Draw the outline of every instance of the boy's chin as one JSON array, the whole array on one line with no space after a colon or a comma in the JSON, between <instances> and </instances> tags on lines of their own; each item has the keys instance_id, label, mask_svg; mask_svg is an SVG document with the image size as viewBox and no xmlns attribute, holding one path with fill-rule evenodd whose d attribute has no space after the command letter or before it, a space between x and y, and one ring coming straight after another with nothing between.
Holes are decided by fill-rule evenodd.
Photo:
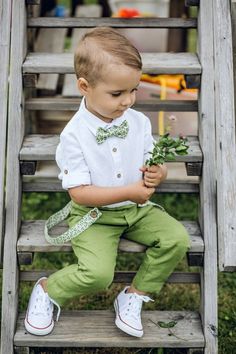
<instances>
[{"instance_id":1,"label":"boy's chin","mask_svg":"<svg viewBox=\"0 0 236 354\"><path fill-rule=\"evenodd\" d=\"M116 119L117 118L122 116L124 113L124 111L116 111L115 114Z\"/></svg>"},{"instance_id":2,"label":"boy's chin","mask_svg":"<svg viewBox=\"0 0 236 354\"><path fill-rule=\"evenodd\" d=\"M120 117L124 114L124 111L115 111L114 113L106 115L105 114L103 115L99 114L98 117L104 121L109 122L111 122L116 119Z\"/></svg>"}]
</instances>

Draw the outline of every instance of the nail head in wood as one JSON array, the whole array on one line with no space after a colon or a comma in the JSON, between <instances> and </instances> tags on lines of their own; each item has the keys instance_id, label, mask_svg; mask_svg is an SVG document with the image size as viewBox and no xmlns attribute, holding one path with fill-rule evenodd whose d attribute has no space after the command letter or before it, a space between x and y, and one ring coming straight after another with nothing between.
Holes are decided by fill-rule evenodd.
<instances>
[{"instance_id":1,"label":"nail head in wood","mask_svg":"<svg viewBox=\"0 0 236 354\"><path fill-rule=\"evenodd\" d=\"M20 171L21 175L34 175L36 171L37 163L37 161L20 161Z\"/></svg>"}]
</instances>

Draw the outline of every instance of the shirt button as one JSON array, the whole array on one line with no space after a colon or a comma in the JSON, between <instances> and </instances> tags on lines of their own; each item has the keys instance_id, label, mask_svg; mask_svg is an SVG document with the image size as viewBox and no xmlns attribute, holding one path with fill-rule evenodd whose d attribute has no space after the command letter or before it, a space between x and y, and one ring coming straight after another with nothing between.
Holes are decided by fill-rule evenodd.
<instances>
[{"instance_id":1,"label":"shirt button","mask_svg":"<svg viewBox=\"0 0 236 354\"><path fill-rule=\"evenodd\" d=\"M121 178L121 174L119 172L117 175L117 178Z\"/></svg>"},{"instance_id":2,"label":"shirt button","mask_svg":"<svg viewBox=\"0 0 236 354\"><path fill-rule=\"evenodd\" d=\"M68 170L64 170L64 173L67 174L68 174Z\"/></svg>"},{"instance_id":3,"label":"shirt button","mask_svg":"<svg viewBox=\"0 0 236 354\"><path fill-rule=\"evenodd\" d=\"M117 148L114 147L112 150L113 152L117 152Z\"/></svg>"}]
</instances>

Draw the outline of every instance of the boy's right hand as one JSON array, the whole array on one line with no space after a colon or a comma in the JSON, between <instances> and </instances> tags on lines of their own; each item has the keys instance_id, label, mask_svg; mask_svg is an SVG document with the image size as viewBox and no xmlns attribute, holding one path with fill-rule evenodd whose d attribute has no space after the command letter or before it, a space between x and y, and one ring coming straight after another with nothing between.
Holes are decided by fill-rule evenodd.
<instances>
[{"instance_id":1,"label":"boy's right hand","mask_svg":"<svg viewBox=\"0 0 236 354\"><path fill-rule=\"evenodd\" d=\"M147 202L155 191L155 188L147 187L145 185L143 180L138 181L128 186L129 188L129 200L134 202L138 204L143 204Z\"/></svg>"}]
</instances>

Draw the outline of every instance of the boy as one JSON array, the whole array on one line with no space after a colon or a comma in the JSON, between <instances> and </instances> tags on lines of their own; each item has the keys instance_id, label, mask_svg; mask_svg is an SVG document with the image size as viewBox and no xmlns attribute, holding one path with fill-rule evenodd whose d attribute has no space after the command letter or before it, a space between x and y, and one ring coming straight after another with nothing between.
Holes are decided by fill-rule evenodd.
<instances>
[{"instance_id":1,"label":"boy","mask_svg":"<svg viewBox=\"0 0 236 354\"><path fill-rule=\"evenodd\" d=\"M84 35L75 54L75 69L79 89L83 97L80 108L62 132L56 154L56 161L61 171L59 175L63 188L67 189L72 201L72 209L68 220L70 228L77 224L84 230L71 240L73 250L78 259L78 264L68 266L47 278L39 279L32 292L25 321L25 327L31 334L44 335L50 333L54 327L53 316L53 303L59 307L73 297L94 293L108 288L113 278L119 240L122 233L126 238L147 246L146 255L131 285L126 287L116 298L114 304L116 315L115 322L118 328L130 335L140 337L144 334L141 319L141 303L150 301L149 293L158 293L166 280L173 271L178 262L183 258L189 246L189 238L183 226L165 212L148 201L157 186L166 178L167 170L165 165L146 167L145 162L153 146L150 121L145 115L130 108L135 103L135 94L140 81L142 64L140 55L127 39L110 28L96 28Z\"/></svg>"}]
</instances>

